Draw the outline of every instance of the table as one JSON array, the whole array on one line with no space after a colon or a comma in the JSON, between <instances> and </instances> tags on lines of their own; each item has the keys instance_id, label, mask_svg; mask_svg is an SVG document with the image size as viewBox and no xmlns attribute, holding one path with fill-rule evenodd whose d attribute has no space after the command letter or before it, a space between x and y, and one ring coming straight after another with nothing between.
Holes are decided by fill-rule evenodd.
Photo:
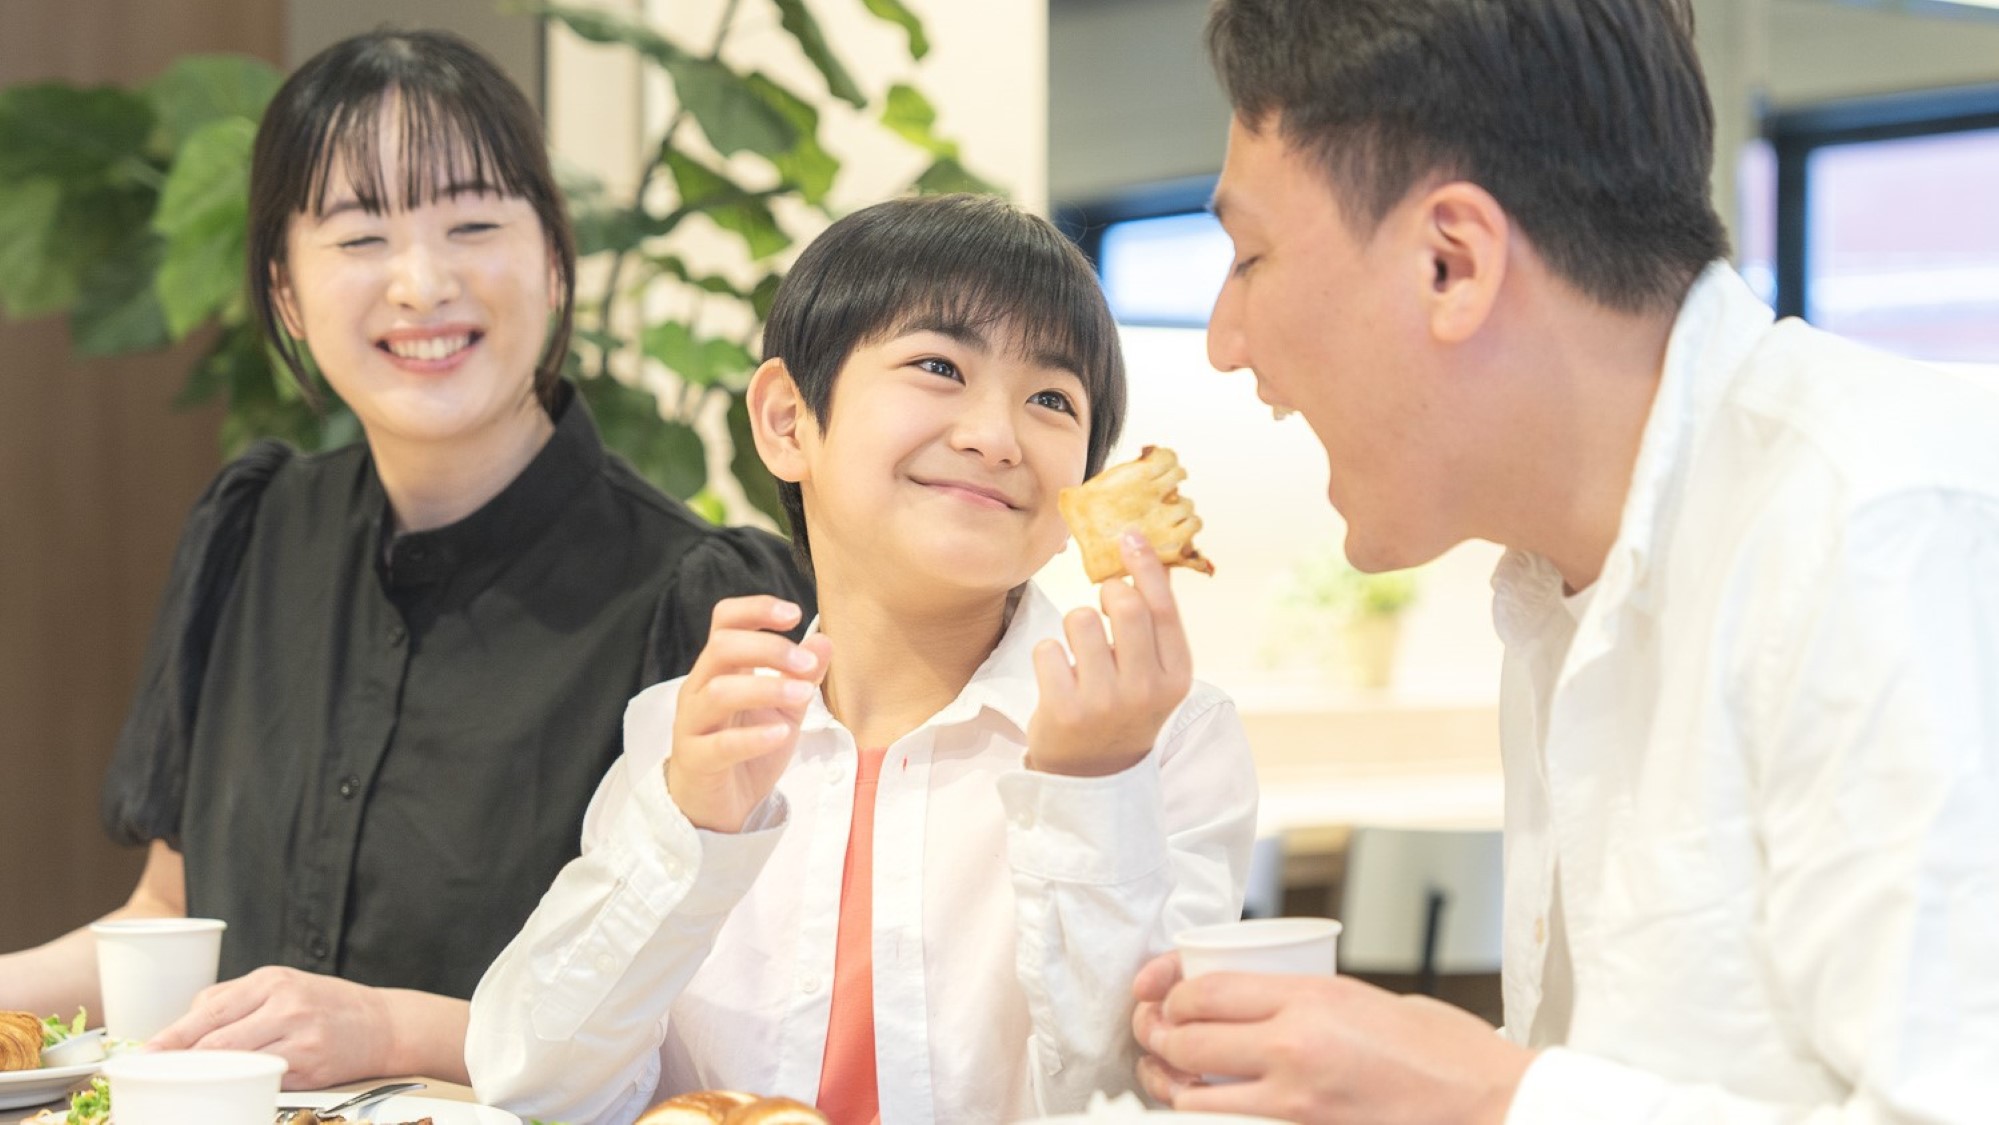
<instances>
[{"instance_id":1,"label":"table","mask_svg":"<svg viewBox=\"0 0 1999 1125\"><path fill-rule=\"evenodd\" d=\"M384 1078L367 1080L328 1088L333 1091L352 1093L395 1081L419 1081L426 1084L426 1089L417 1092L417 1096L449 1101L472 1102L474 1098L470 1087L420 1076L411 1078ZM0 1125L15 1125L39 1112L48 1106L39 1106L20 1109L0 1110ZM66 1098L52 1104L59 1105L66 1104Z\"/></svg>"}]
</instances>

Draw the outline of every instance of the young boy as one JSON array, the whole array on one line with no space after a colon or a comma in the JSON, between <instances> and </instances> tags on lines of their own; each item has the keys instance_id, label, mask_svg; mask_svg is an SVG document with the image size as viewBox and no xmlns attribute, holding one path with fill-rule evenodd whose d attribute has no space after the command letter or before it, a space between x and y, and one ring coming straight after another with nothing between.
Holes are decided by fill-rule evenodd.
<instances>
[{"instance_id":1,"label":"young boy","mask_svg":"<svg viewBox=\"0 0 1999 1125\"><path fill-rule=\"evenodd\" d=\"M1028 580L1065 542L1056 493L1100 469L1121 424L1125 380L1114 326L1086 261L1047 223L991 198L943 197L879 204L836 223L802 255L777 296L749 399L759 454L781 482L795 545L817 578L821 616L802 644L785 638L801 611L772 597L721 603L708 644L688 676L640 694L627 710L625 755L597 793L584 827L583 849L479 986L466 1057L481 1099L567 1122L628 1122L652 1100L693 1089L732 1088L815 1101L838 1124L1005 1121L1082 1107L1090 1092L1132 1086L1129 976L1180 928L1237 917L1254 825L1256 783L1233 705L1196 682L1165 574L1142 540L1125 545L1134 583L1105 583L1102 608L1061 615Z\"/></svg>"}]
</instances>

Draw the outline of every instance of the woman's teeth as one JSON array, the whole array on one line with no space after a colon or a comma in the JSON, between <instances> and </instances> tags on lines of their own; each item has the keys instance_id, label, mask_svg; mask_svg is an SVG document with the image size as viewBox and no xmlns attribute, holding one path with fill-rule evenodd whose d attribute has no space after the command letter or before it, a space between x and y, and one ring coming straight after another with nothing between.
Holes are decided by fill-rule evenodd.
<instances>
[{"instance_id":1,"label":"woman's teeth","mask_svg":"<svg viewBox=\"0 0 1999 1125\"><path fill-rule=\"evenodd\" d=\"M471 339L469 333L448 337L435 337L411 340L396 340L387 342L388 349L399 358L423 361L433 361L446 358L470 345Z\"/></svg>"}]
</instances>

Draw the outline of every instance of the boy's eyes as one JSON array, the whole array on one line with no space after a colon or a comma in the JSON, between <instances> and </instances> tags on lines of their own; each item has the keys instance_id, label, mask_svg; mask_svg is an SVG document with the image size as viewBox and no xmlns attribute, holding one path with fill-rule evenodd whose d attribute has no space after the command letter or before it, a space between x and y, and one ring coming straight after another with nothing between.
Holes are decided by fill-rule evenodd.
<instances>
[{"instance_id":1,"label":"boy's eyes","mask_svg":"<svg viewBox=\"0 0 1999 1125\"><path fill-rule=\"evenodd\" d=\"M1074 416L1077 412L1072 401L1068 395L1058 390L1042 390L1030 397L1029 402L1038 406Z\"/></svg>"}]
</instances>

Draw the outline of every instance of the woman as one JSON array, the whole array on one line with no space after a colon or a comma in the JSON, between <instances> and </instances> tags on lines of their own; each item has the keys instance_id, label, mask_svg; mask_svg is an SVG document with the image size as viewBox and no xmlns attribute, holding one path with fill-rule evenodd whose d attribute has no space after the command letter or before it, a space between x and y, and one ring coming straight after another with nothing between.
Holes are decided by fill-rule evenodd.
<instances>
[{"instance_id":1,"label":"woman","mask_svg":"<svg viewBox=\"0 0 1999 1125\"><path fill-rule=\"evenodd\" d=\"M103 802L113 836L151 847L137 890L115 917L189 914L227 919L220 983L155 1045L268 1049L289 1058L294 1089L393 1072L462 1078L465 999L577 846L585 803L619 750L623 704L642 687L684 673L705 640L713 603L746 592L807 596L782 541L755 531L713 529L606 452L586 410L558 373L570 336L575 250L532 107L487 58L447 33L382 31L345 40L309 61L283 85L262 120L252 163L249 244L251 297L280 356L307 387L307 356L361 421L366 443L315 456L263 442L224 470L190 517ZM0 961L0 1005L49 1012L97 1005L93 945L84 930Z\"/></svg>"}]
</instances>

